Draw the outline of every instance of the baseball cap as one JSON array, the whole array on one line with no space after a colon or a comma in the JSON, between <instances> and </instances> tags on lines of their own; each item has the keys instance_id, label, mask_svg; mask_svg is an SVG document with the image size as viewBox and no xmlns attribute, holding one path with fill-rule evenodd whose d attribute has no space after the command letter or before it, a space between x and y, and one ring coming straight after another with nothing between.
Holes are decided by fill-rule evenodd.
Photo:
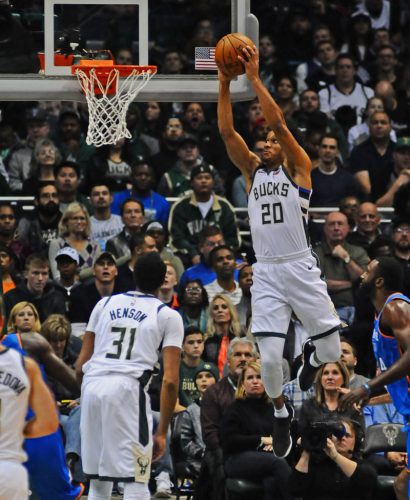
<instances>
[{"instance_id":1,"label":"baseball cap","mask_svg":"<svg viewBox=\"0 0 410 500\"><path fill-rule=\"evenodd\" d=\"M99 263L100 263L104 260L109 260L116 265L116 261L115 257L111 252L105 251L104 250L94 261L93 266L94 266Z\"/></svg>"},{"instance_id":2,"label":"baseball cap","mask_svg":"<svg viewBox=\"0 0 410 500\"><path fill-rule=\"evenodd\" d=\"M146 229L146 232L148 232L151 230L160 230L164 231L164 227L160 222L156 221L149 223Z\"/></svg>"},{"instance_id":3,"label":"baseball cap","mask_svg":"<svg viewBox=\"0 0 410 500\"><path fill-rule=\"evenodd\" d=\"M182 136L181 136L178 141L178 147L180 147L187 143L191 143L195 145L198 145L198 141L196 137L194 135L190 134L186 134Z\"/></svg>"},{"instance_id":4,"label":"baseball cap","mask_svg":"<svg viewBox=\"0 0 410 500\"><path fill-rule=\"evenodd\" d=\"M410 148L410 137L399 137L396 142L395 147L396 151L397 149L408 148L406 147Z\"/></svg>"},{"instance_id":5,"label":"baseball cap","mask_svg":"<svg viewBox=\"0 0 410 500\"><path fill-rule=\"evenodd\" d=\"M26 111L26 118L27 122L34 122L32 121L39 122L47 122L48 120L48 115L44 110L37 108L31 108Z\"/></svg>"},{"instance_id":6,"label":"baseball cap","mask_svg":"<svg viewBox=\"0 0 410 500\"><path fill-rule=\"evenodd\" d=\"M371 19L370 15L363 11L361 11L359 10L352 13L351 16L352 19L365 18L371 21Z\"/></svg>"},{"instance_id":7,"label":"baseball cap","mask_svg":"<svg viewBox=\"0 0 410 500\"><path fill-rule=\"evenodd\" d=\"M61 248L57 253L54 260L58 260L59 257L64 256L71 258L74 261L78 264L80 264L80 258L78 252L74 248L68 246Z\"/></svg>"},{"instance_id":8,"label":"baseball cap","mask_svg":"<svg viewBox=\"0 0 410 500\"><path fill-rule=\"evenodd\" d=\"M398 227L402 225L405 225L410 226L410 217L402 216L398 216L393 219L391 225L393 231Z\"/></svg>"},{"instance_id":9,"label":"baseball cap","mask_svg":"<svg viewBox=\"0 0 410 500\"><path fill-rule=\"evenodd\" d=\"M208 173L212 175L214 178L215 172L214 167L205 163L201 163L201 164L194 167L191 172L190 178L191 180L196 176L203 173Z\"/></svg>"},{"instance_id":10,"label":"baseball cap","mask_svg":"<svg viewBox=\"0 0 410 500\"><path fill-rule=\"evenodd\" d=\"M203 363L205 364L199 367L198 367L196 371L195 372L195 380L199 373L206 372L210 372L217 382L219 379L219 373L218 369L215 364L211 363Z\"/></svg>"}]
</instances>

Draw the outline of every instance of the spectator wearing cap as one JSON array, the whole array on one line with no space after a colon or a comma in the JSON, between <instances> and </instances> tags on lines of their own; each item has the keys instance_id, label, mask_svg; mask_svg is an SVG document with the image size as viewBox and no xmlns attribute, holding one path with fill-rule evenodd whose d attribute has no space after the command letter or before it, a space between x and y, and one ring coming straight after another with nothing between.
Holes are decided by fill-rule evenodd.
<instances>
[{"instance_id":1,"label":"spectator wearing cap","mask_svg":"<svg viewBox=\"0 0 410 500\"><path fill-rule=\"evenodd\" d=\"M84 277L91 275L90 270L95 259L101 252L98 242L90 238L91 228L89 215L84 205L76 202L70 204L64 212L59 223L59 237L50 242L48 254L52 273L54 279L58 279L59 275L55 259L57 252L62 248L68 246L76 249L80 257L80 268L81 276Z\"/></svg>"},{"instance_id":2,"label":"spectator wearing cap","mask_svg":"<svg viewBox=\"0 0 410 500\"><path fill-rule=\"evenodd\" d=\"M387 190L376 202L377 205L383 207L391 207L393 204L393 200L396 193L400 187L409 183L410 179L410 137L399 137L393 149L393 169L388 186Z\"/></svg>"},{"instance_id":3,"label":"spectator wearing cap","mask_svg":"<svg viewBox=\"0 0 410 500\"><path fill-rule=\"evenodd\" d=\"M118 266L118 274L116 282L119 293L124 293L135 289L134 274L134 268L136 263L139 259L141 257L147 253L157 251L156 243L153 237L142 232L131 235L129 242L130 260Z\"/></svg>"},{"instance_id":4,"label":"spectator wearing cap","mask_svg":"<svg viewBox=\"0 0 410 500\"><path fill-rule=\"evenodd\" d=\"M186 266L198 264L201 260L198 251L199 235L204 226L215 225L219 226L223 234L226 244L236 251L240 245L240 238L233 207L226 199L214 193L215 180L213 167L206 164L200 164L193 168L190 175L191 180L192 194L186 196L174 203L171 209L168 226L172 241L172 245L179 254Z\"/></svg>"},{"instance_id":5,"label":"spectator wearing cap","mask_svg":"<svg viewBox=\"0 0 410 500\"><path fill-rule=\"evenodd\" d=\"M355 62L350 54L342 53L336 58L335 69L335 83L327 86L323 89L319 91L320 105L320 110L330 116L334 116L338 109L344 106L349 106L355 111L356 123L361 123L364 110L365 110L368 99L374 96L374 90L358 82L356 78L356 69Z\"/></svg>"},{"instance_id":6,"label":"spectator wearing cap","mask_svg":"<svg viewBox=\"0 0 410 500\"><path fill-rule=\"evenodd\" d=\"M38 311L41 323L52 313L65 314L66 312L65 294L58 286L49 279L49 264L48 259L40 254L32 254L26 258L24 275L25 281L9 291L4 296L4 301L6 316L7 319L13 307L20 302L26 301L32 303Z\"/></svg>"},{"instance_id":7,"label":"spectator wearing cap","mask_svg":"<svg viewBox=\"0 0 410 500\"><path fill-rule=\"evenodd\" d=\"M191 186L190 179L193 168L200 165L208 165L204 162L200 153L198 141L194 135L189 134L185 134L178 140L177 156L178 158L174 166L162 176L158 188L158 192L165 197L179 197L186 194L191 191ZM220 184L217 189L221 191Z\"/></svg>"},{"instance_id":8,"label":"spectator wearing cap","mask_svg":"<svg viewBox=\"0 0 410 500\"><path fill-rule=\"evenodd\" d=\"M32 108L27 111L26 117L27 125L27 133L25 145L15 150L12 154L9 161L9 180L11 191L18 193L22 191L23 185L23 181L29 177L30 167L35 142L48 136L50 131L48 120L48 116L43 110L36 108Z\"/></svg>"},{"instance_id":9,"label":"spectator wearing cap","mask_svg":"<svg viewBox=\"0 0 410 500\"><path fill-rule=\"evenodd\" d=\"M111 213L110 205L111 205L113 198L108 185L102 183L92 186L90 193L90 199L94 214L90 219L91 223L91 238L99 242L100 247L104 252L108 239L117 235L122 231L124 225L120 216Z\"/></svg>"},{"instance_id":10,"label":"spectator wearing cap","mask_svg":"<svg viewBox=\"0 0 410 500\"><path fill-rule=\"evenodd\" d=\"M370 138L353 148L350 159L350 169L356 178L360 185L363 195L375 202L386 193L388 184L393 171L393 157L394 143L390 140L391 124L391 120L389 116L386 112L376 112L370 117L369 124L369 128Z\"/></svg>"},{"instance_id":11,"label":"spectator wearing cap","mask_svg":"<svg viewBox=\"0 0 410 500\"><path fill-rule=\"evenodd\" d=\"M50 241L58 237L58 227L62 214L59 207L59 198L57 190L53 182L40 186L35 194L34 205L35 208L20 219L17 229L19 236L29 247L31 252L48 254L48 249Z\"/></svg>"},{"instance_id":12,"label":"spectator wearing cap","mask_svg":"<svg viewBox=\"0 0 410 500\"><path fill-rule=\"evenodd\" d=\"M109 297L114 294L119 292L116 286L116 279L118 272L116 261L114 256L109 252L105 251L95 258L92 271L94 279L80 284L72 290L68 317L72 325L73 335L81 337L85 332L86 325L93 309L99 300L105 297Z\"/></svg>"},{"instance_id":13,"label":"spectator wearing cap","mask_svg":"<svg viewBox=\"0 0 410 500\"><path fill-rule=\"evenodd\" d=\"M138 157L132 165L129 180L132 184L132 188L116 193L113 198L111 209L114 214L119 214L120 206L125 199L135 199L141 202L144 206L145 217L146 221L157 221L164 225L167 224L170 209L168 201L162 196L153 190L155 183L154 169L147 162L143 157Z\"/></svg>"},{"instance_id":14,"label":"spectator wearing cap","mask_svg":"<svg viewBox=\"0 0 410 500\"><path fill-rule=\"evenodd\" d=\"M77 251L71 247L67 246L60 249L57 253L55 257L59 274L59 278L55 280L65 291L67 299L67 311L68 309L69 299L73 288L79 285L79 273L78 271L80 263L80 257Z\"/></svg>"},{"instance_id":15,"label":"spectator wearing cap","mask_svg":"<svg viewBox=\"0 0 410 500\"><path fill-rule=\"evenodd\" d=\"M87 197L81 194L79 190L80 180L81 174L79 165L76 163L68 160L64 160L54 168L55 184L58 192L61 212L64 212L70 203L78 202L84 205L91 216L93 212L92 207Z\"/></svg>"},{"instance_id":16,"label":"spectator wearing cap","mask_svg":"<svg viewBox=\"0 0 410 500\"><path fill-rule=\"evenodd\" d=\"M95 151L95 147L86 143L85 136L81 127L81 118L79 114L75 109L63 108L59 113L56 132L52 137L56 145L59 149L64 160L69 160L74 161L79 164L81 171L85 171L86 166Z\"/></svg>"},{"instance_id":17,"label":"spectator wearing cap","mask_svg":"<svg viewBox=\"0 0 410 500\"><path fill-rule=\"evenodd\" d=\"M405 287L403 291L404 295L410 296L410 217L399 217L393 220L392 225L393 254L400 263L404 272L404 281Z\"/></svg>"},{"instance_id":18,"label":"spectator wearing cap","mask_svg":"<svg viewBox=\"0 0 410 500\"><path fill-rule=\"evenodd\" d=\"M178 283L184 271L184 267L182 262L180 258L176 255L174 253L168 244L168 232L166 228L159 222L150 222L146 228L146 234L150 236L155 240L157 249L160 254L162 260L171 262L176 272L178 281Z\"/></svg>"},{"instance_id":19,"label":"spectator wearing cap","mask_svg":"<svg viewBox=\"0 0 410 500\"><path fill-rule=\"evenodd\" d=\"M110 252L122 263L127 261L131 258L130 241L132 236L142 233L143 225L145 220L144 207L140 201L128 198L121 205L120 211L122 222L124 226L121 232L107 241L106 246L106 250Z\"/></svg>"},{"instance_id":20,"label":"spectator wearing cap","mask_svg":"<svg viewBox=\"0 0 410 500\"><path fill-rule=\"evenodd\" d=\"M175 269L171 262L167 261L169 262L165 262L166 266L166 273L165 278L163 283L159 289L158 298L160 300L165 304L172 309L178 310L179 308L178 296L175 290L178 284L178 281Z\"/></svg>"},{"instance_id":21,"label":"spectator wearing cap","mask_svg":"<svg viewBox=\"0 0 410 500\"><path fill-rule=\"evenodd\" d=\"M194 476L198 477L200 470L203 456L205 452L205 444L202 438L202 432L200 418L202 396L208 388L218 382L219 376L216 366L210 363L206 363L201 367L197 368L195 375L195 385L200 395L187 408L186 412L184 412L181 418L181 446L187 460L189 469L193 472Z\"/></svg>"}]
</instances>

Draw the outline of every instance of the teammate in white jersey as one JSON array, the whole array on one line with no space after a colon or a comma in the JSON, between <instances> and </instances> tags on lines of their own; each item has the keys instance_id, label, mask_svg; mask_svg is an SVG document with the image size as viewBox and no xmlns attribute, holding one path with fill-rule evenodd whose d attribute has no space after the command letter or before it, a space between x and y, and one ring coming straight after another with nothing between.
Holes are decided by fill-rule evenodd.
<instances>
[{"instance_id":1,"label":"teammate in white jersey","mask_svg":"<svg viewBox=\"0 0 410 500\"><path fill-rule=\"evenodd\" d=\"M38 365L32 359L24 358L18 351L0 346L0 496L0 500L23 500L28 498L28 476L26 468L21 464L27 460L27 456L23 448L24 437L37 438L56 431L58 427L58 416L55 403L51 394L44 382ZM36 416L27 423L26 419L29 404Z\"/></svg>"},{"instance_id":2,"label":"teammate in white jersey","mask_svg":"<svg viewBox=\"0 0 410 500\"><path fill-rule=\"evenodd\" d=\"M83 470L91 479L88 500L110 499L114 479L124 482L124 499L146 500L150 498L148 487L151 462L160 458L164 452L167 430L177 400L180 354L183 338L183 323L180 315L157 299L156 295L165 278L166 268L158 253L149 253L140 258L135 266L134 275L138 290L104 298L96 304L90 318L77 365L77 375L81 378L83 374L81 405L81 433ZM161 389L160 420L153 439L152 417L147 389L154 366L157 362L160 348L162 353L164 375Z\"/></svg>"},{"instance_id":3,"label":"teammate in white jersey","mask_svg":"<svg viewBox=\"0 0 410 500\"><path fill-rule=\"evenodd\" d=\"M282 365L283 349L292 311L297 315L313 338L304 347L305 363L299 377L300 386L304 391L312 384L315 374L322 363L338 360L340 356L339 326L340 320L328 295L325 282L321 280L316 258L312 254L307 231L307 217L311 188L311 161L288 129L281 110L259 78L259 60L257 48L248 46L239 58L246 68L246 74L256 93L264 116L271 130L267 136L261 159L249 149L242 137L235 131L230 96L230 77L219 71L218 126L231 160L240 170L244 177L249 195L248 208L252 238L257 262L253 267L252 304L252 332L257 340L261 356L263 381L269 396L273 399L275 408L275 425L273 433L273 445L276 456L283 457L288 454L292 445L289 430L291 417L282 394Z\"/></svg>"}]
</instances>

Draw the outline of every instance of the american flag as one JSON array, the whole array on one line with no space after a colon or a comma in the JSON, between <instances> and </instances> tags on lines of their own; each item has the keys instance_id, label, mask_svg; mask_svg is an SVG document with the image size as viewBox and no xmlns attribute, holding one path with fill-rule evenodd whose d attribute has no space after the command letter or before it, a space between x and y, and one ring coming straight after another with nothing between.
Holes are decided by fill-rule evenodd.
<instances>
[{"instance_id":1,"label":"american flag","mask_svg":"<svg viewBox=\"0 0 410 500\"><path fill-rule=\"evenodd\" d=\"M218 70L215 62L215 47L195 47L195 70Z\"/></svg>"}]
</instances>

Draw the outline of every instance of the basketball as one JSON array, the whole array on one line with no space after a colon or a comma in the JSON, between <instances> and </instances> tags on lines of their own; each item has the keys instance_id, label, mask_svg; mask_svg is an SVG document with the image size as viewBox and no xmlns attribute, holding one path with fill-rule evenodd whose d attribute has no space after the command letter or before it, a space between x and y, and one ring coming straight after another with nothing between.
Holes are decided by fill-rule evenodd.
<instances>
[{"instance_id":1,"label":"basketball","mask_svg":"<svg viewBox=\"0 0 410 500\"><path fill-rule=\"evenodd\" d=\"M253 41L248 37L240 33L231 33L222 37L217 43L215 51L215 61L219 69L224 73L230 76L237 76L245 73L245 66L238 60L237 56L242 55L242 49L248 45L252 47L254 46Z\"/></svg>"}]
</instances>

